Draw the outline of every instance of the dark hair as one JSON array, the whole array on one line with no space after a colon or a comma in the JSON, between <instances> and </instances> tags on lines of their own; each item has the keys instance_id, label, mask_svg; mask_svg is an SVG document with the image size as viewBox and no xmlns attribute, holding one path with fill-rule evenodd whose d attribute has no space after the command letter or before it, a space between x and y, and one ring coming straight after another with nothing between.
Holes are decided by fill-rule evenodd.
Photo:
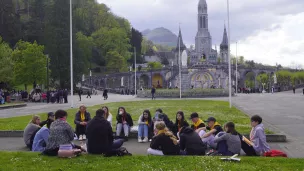
<instances>
[{"instance_id":1,"label":"dark hair","mask_svg":"<svg viewBox=\"0 0 304 171\"><path fill-rule=\"evenodd\" d=\"M183 126L183 122L186 122L185 119L183 111L178 111L176 114L176 117L178 114L180 114L182 116L181 123ZM176 118L176 121L175 123L177 126L178 122L177 117Z\"/></svg>"},{"instance_id":2,"label":"dark hair","mask_svg":"<svg viewBox=\"0 0 304 171\"><path fill-rule=\"evenodd\" d=\"M55 113L55 119L57 119L62 118L66 116L67 118L67 114L68 115L66 111L62 110L57 110Z\"/></svg>"},{"instance_id":3,"label":"dark hair","mask_svg":"<svg viewBox=\"0 0 304 171\"><path fill-rule=\"evenodd\" d=\"M227 133L229 133L233 135L237 135L238 134L236 130L235 129L235 124L233 122L229 122L225 124L225 128L226 126L228 128Z\"/></svg>"},{"instance_id":4,"label":"dark hair","mask_svg":"<svg viewBox=\"0 0 304 171\"><path fill-rule=\"evenodd\" d=\"M107 114L106 112L104 117L107 119L109 115L110 111L109 113L109 108L107 106L104 106L100 109L106 108L107 110Z\"/></svg>"},{"instance_id":5,"label":"dark hair","mask_svg":"<svg viewBox=\"0 0 304 171\"><path fill-rule=\"evenodd\" d=\"M96 112L96 116L99 117L104 117L105 113L106 112L102 109L98 109Z\"/></svg>"},{"instance_id":6,"label":"dark hair","mask_svg":"<svg viewBox=\"0 0 304 171\"><path fill-rule=\"evenodd\" d=\"M54 121L52 120L48 120L47 124L47 128L50 129L51 123Z\"/></svg>"},{"instance_id":7,"label":"dark hair","mask_svg":"<svg viewBox=\"0 0 304 171\"><path fill-rule=\"evenodd\" d=\"M123 107L119 107L118 110L117 115L119 115L119 110L122 109L124 110L123 116L124 115L127 113L125 108Z\"/></svg>"},{"instance_id":8,"label":"dark hair","mask_svg":"<svg viewBox=\"0 0 304 171\"><path fill-rule=\"evenodd\" d=\"M144 114L145 113L149 114L148 115L148 121L149 125L152 121L152 119L151 114L149 110L144 110L143 113L142 117L142 121L143 123L145 121Z\"/></svg>"},{"instance_id":9,"label":"dark hair","mask_svg":"<svg viewBox=\"0 0 304 171\"><path fill-rule=\"evenodd\" d=\"M251 121L254 121L259 123L260 125L262 123L262 119L259 115L255 115L251 117Z\"/></svg>"},{"instance_id":10,"label":"dark hair","mask_svg":"<svg viewBox=\"0 0 304 171\"><path fill-rule=\"evenodd\" d=\"M161 110L160 108L156 110L156 112L163 113L162 108Z\"/></svg>"}]
</instances>

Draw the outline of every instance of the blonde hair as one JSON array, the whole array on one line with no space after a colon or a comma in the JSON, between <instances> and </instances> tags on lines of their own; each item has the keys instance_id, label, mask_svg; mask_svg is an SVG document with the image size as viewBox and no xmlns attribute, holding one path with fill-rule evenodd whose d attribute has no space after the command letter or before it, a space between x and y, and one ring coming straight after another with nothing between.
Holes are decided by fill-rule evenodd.
<instances>
[{"instance_id":1,"label":"blonde hair","mask_svg":"<svg viewBox=\"0 0 304 171\"><path fill-rule=\"evenodd\" d=\"M163 133L167 136L169 136L171 140L172 140L175 145L176 145L178 144L177 139L173 134L166 126L164 122L160 122L156 123L156 126L155 126L158 131L159 129L158 135Z\"/></svg>"},{"instance_id":2,"label":"blonde hair","mask_svg":"<svg viewBox=\"0 0 304 171\"><path fill-rule=\"evenodd\" d=\"M35 115L32 117L32 121L31 119L30 123L37 124L36 121L36 120L41 118L39 117L41 116Z\"/></svg>"},{"instance_id":3,"label":"blonde hair","mask_svg":"<svg viewBox=\"0 0 304 171\"><path fill-rule=\"evenodd\" d=\"M79 106L79 110L83 107L85 110L86 108L87 107L83 104Z\"/></svg>"}]
</instances>

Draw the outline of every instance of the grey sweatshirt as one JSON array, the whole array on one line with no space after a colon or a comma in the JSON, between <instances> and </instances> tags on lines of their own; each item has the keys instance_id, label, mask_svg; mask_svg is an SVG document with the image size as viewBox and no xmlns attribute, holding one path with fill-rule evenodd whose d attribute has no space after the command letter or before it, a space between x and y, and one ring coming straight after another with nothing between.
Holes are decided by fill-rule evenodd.
<instances>
[{"instance_id":1,"label":"grey sweatshirt","mask_svg":"<svg viewBox=\"0 0 304 171\"><path fill-rule=\"evenodd\" d=\"M36 131L40 128L40 126L32 123L29 123L26 127L23 134L24 141L26 145L30 145L30 142L31 138Z\"/></svg>"},{"instance_id":2,"label":"grey sweatshirt","mask_svg":"<svg viewBox=\"0 0 304 171\"><path fill-rule=\"evenodd\" d=\"M233 135L229 133L224 133L223 135L219 137L217 133L217 135L214 139L214 142L217 143L223 140L225 140L227 144L228 148L228 152L229 151L235 154L240 154L241 148L241 141L239 136L237 135Z\"/></svg>"}]
</instances>

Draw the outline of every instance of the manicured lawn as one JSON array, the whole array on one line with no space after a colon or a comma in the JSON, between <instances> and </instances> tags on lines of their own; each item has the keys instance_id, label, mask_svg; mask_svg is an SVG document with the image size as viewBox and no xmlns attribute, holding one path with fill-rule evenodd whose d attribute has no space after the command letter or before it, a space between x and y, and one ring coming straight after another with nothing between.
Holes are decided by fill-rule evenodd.
<instances>
[{"instance_id":1,"label":"manicured lawn","mask_svg":"<svg viewBox=\"0 0 304 171\"><path fill-rule=\"evenodd\" d=\"M126 170L131 171L136 170L182 170L180 171L189 170L208 170L212 171L219 170L272 170L286 171L284 170L301 171L304 169L304 159L271 158L258 157L254 158L248 157L242 157L240 163L228 162L220 161L219 157L198 157L188 156L190 157L182 156L175 157L169 156L164 157L152 156L142 156L120 157L105 158L101 156L84 155L76 158L68 159L62 159L55 157L50 157L39 155L38 153L26 152L0 152L0 170L31 170L31 171L43 169L45 171L53 170L62 171L100 170Z\"/></svg>"},{"instance_id":2,"label":"manicured lawn","mask_svg":"<svg viewBox=\"0 0 304 171\"><path fill-rule=\"evenodd\" d=\"M21 102L11 102L13 103L8 103L2 104L1 103L0 108L6 106L4 107L17 105L21 104L25 104Z\"/></svg>"},{"instance_id":3,"label":"manicured lawn","mask_svg":"<svg viewBox=\"0 0 304 171\"><path fill-rule=\"evenodd\" d=\"M137 121L139 117L145 109L149 109L153 116L156 109L161 108L175 123L175 117L178 110L184 111L186 117L189 123L192 123L189 119L191 112L197 112L204 121L210 116L217 118L218 122L222 125L229 121L235 122L237 130L241 133L249 134L250 130L251 130L249 117L234 107L231 110L228 106L228 102L218 101L194 100L156 100L154 101L136 101L128 102L110 103L106 104L109 108L113 116L113 125L115 125L115 115L116 117L118 107L122 106L126 108L127 112L131 114L134 122L137 126ZM32 117L30 116L24 116L20 117L16 117L10 118L0 119L0 130L23 130ZM68 112L68 121L73 127L74 125L73 120L77 109L69 109ZM88 107L88 111L90 112L92 117L95 116L95 111L104 105L98 105L96 106ZM46 113L40 115L42 120L46 119Z\"/></svg>"}]
</instances>

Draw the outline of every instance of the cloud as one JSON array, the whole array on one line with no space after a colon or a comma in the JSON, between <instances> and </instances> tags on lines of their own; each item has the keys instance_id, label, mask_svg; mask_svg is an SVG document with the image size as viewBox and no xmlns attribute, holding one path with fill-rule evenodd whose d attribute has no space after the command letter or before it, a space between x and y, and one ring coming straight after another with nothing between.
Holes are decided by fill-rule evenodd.
<instances>
[{"instance_id":1,"label":"cloud","mask_svg":"<svg viewBox=\"0 0 304 171\"><path fill-rule=\"evenodd\" d=\"M269 45L274 43L278 37L267 36L267 34L271 35L280 36L279 32L285 35L291 36L288 29L284 24L291 24L286 18L290 19L295 23L300 22L296 20L292 20L295 16L302 15L304 1L302 0L230 0L230 16L231 42L244 42L244 47L250 48L248 42L252 42L257 43L259 38L263 38L267 37L268 40L261 39L260 42L264 41ZM101 3L107 4L115 14L122 16L128 19L135 28L141 31L147 29L152 29L158 27L165 27L177 34L179 22L181 26L184 40L187 45L193 44L197 30L197 8L198 0L97 0ZM209 29L213 40L213 44L219 45L222 39L224 23L225 19L227 24L227 11L226 0L207 0L209 19ZM289 44L285 43L278 47L268 47L264 53L268 56L256 58L261 62L270 63L278 58L285 62L281 64L287 65L291 62L282 59L290 59L288 56L299 62L301 58L294 58L301 55L301 50L294 48L303 46L298 43L296 35L295 39L291 37L288 38ZM251 58L252 54L245 53L254 50L245 50L243 55L247 58ZM271 51L282 51L285 53L275 54ZM290 44L298 44L291 47ZM258 45L250 45L254 48ZM275 50L269 50L269 48L275 48Z\"/></svg>"}]
</instances>

